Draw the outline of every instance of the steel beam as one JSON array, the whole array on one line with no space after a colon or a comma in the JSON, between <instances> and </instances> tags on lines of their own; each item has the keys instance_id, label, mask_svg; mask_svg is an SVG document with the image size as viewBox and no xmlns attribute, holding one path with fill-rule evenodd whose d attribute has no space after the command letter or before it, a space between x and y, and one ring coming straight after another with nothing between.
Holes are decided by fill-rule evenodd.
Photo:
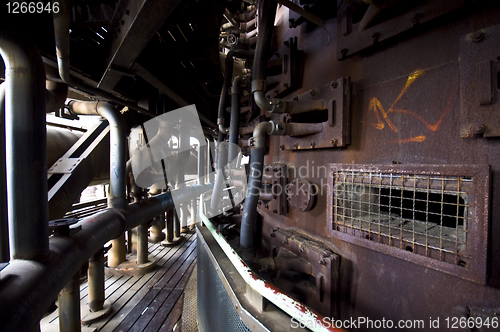
<instances>
[{"instance_id":1,"label":"steel beam","mask_svg":"<svg viewBox=\"0 0 500 332\"><path fill-rule=\"evenodd\" d=\"M175 9L181 0L166 1L160 0L143 0L141 1L131 1L127 7L121 21L122 25L117 34L111 43L110 52L108 56L108 64L105 72L99 83L98 87L107 91L111 91L119 81L123 74L127 72L140 54L160 27Z\"/></svg>"}]
</instances>

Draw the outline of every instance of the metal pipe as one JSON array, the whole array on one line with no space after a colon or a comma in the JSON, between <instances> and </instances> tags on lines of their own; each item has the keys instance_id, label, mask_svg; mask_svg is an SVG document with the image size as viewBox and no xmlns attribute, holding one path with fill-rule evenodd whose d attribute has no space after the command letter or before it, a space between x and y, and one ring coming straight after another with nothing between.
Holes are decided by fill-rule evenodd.
<instances>
[{"instance_id":1,"label":"metal pipe","mask_svg":"<svg viewBox=\"0 0 500 332\"><path fill-rule=\"evenodd\" d=\"M54 112L63 107L68 93L68 85L64 83L57 82L46 80L46 113L50 113Z\"/></svg>"},{"instance_id":2,"label":"metal pipe","mask_svg":"<svg viewBox=\"0 0 500 332\"><path fill-rule=\"evenodd\" d=\"M181 230L180 219L178 215L176 210L174 210L173 215L173 234L174 238L179 238L180 236Z\"/></svg>"},{"instance_id":3,"label":"metal pipe","mask_svg":"<svg viewBox=\"0 0 500 332\"><path fill-rule=\"evenodd\" d=\"M227 165L228 159L228 151L227 147L228 147L226 143L219 145L217 150L218 154L217 163L217 172L215 176L215 180L214 187L211 199L211 203L210 205L213 215L219 214L219 208L222 204L221 205L221 200L222 192L225 186L226 181L224 180L226 179L224 167Z\"/></svg>"},{"instance_id":4,"label":"metal pipe","mask_svg":"<svg viewBox=\"0 0 500 332\"><path fill-rule=\"evenodd\" d=\"M104 260L104 250L101 248L90 258L88 272L89 303L88 305L91 312L96 312L102 309L105 301L105 295Z\"/></svg>"},{"instance_id":5,"label":"metal pipe","mask_svg":"<svg viewBox=\"0 0 500 332\"><path fill-rule=\"evenodd\" d=\"M187 225L187 218L188 210L186 204L182 204L184 205L181 205L180 226L181 224L181 233L187 233L188 230Z\"/></svg>"},{"instance_id":6,"label":"metal pipe","mask_svg":"<svg viewBox=\"0 0 500 332\"><path fill-rule=\"evenodd\" d=\"M136 204L131 204L124 209L111 208L82 220L76 226L80 230L69 237L55 236L50 237L50 255L42 262L23 260L14 260L1 272L0 283L3 287L0 295L0 320L5 331L24 331L33 330L59 292L71 279L84 263L107 243L110 239L115 238L127 230L134 228L164 211L174 208L174 201L184 203L211 189L211 184L191 186L168 194L156 196Z\"/></svg>"},{"instance_id":7,"label":"metal pipe","mask_svg":"<svg viewBox=\"0 0 500 332\"><path fill-rule=\"evenodd\" d=\"M6 177L5 142L5 89L6 85L2 83L0 86L0 263L8 262L10 257L9 248L8 216L7 209L7 196Z\"/></svg>"},{"instance_id":8,"label":"metal pipe","mask_svg":"<svg viewBox=\"0 0 500 332\"><path fill-rule=\"evenodd\" d=\"M198 182L198 184L202 184L206 183L206 176L207 172L206 167L206 157L207 159L206 149L203 148L201 144L202 142L199 144L197 154L198 152L197 162Z\"/></svg>"},{"instance_id":9,"label":"metal pipe","mask_svg":"<svg viewBox=\"0 0 500 332\"><path fill-rule=\"evenodd\" d=\"M144 264L149 262L148 257L148 229L147 220L146 222L140 225L136 228L137 230L137 264Z\"/></svg>"},{"instance_id":10,"label":"metal pipe","mask_svg":"<svg viewBox=\"0 0 500 332\"><path fill-rule=\"evenodd\" d=\"M225 73L223 85L219 103L218 116L217 124L219 127L219 131L224 134L224 135L228 133L228 129L225 125L225 113L227 102L228 91L231 86L231 82L233 74L234 57L242 57L249 58L254 54L251 52L232 48L226 56L225 61ZM222 143L223 137L222 140L219 136L218 144Z\"/></svg>"},{"instance_id":11,"label":"metal pipe","mask_svg":"<svg viewBox=\"0 0 500 332\"><path fill-rule=\"evenodd\" d=\"M157 242L161 241L164 239L164 235L162 231L162 230L165 226L165 213L161 213L160 215L156 216L153 220L150 230L150 236L149 240L156 243ZM158 183L155 183L151 188L149 194L151 196L157 195L162 193L162 184ZM131 179L132 181L133 179L133 175Z\"/></svg>"},{"instance_id":12,"label":"metal pipe","mask_svg":"<svg viewBox=\"0 0 500 332\"><path fill-rule=\"evenodd\" d=\"M246 260L253 259L254 237L254 228L256 212L261 188L264 162L265 144L266 135L283 135L286 129L285 124L281 122L277 123L271 121L259 123L254 130L252 139L254 144L251 150L250 165L250 170L246 197L243 209L240 236L240 246L244 251L242 254Z\"/></svg>"},{"instance_id":13,"label":"metal pipe","mask_svg":"<svg viewBox=\"0 0 500 332\"><path fill-rule=\"evenodd\" d=\"M275 2L271 0L266 0L263 5L261 19L259 27L259 34L256 47L253 68L253 78L251 86L251 90L255 101L258 107L272 113L300 113L324 108L324 104L323 100L302 101L298 102L288 102L282 99L276 98L267 99L265 95L266 87L266 71L271 48L271 43L277 6Z\"/></svg>"},{"instance_id":14,"label":"metal pipe","mask_svg":"<svg viewBox=\"0 0 500 332\"><path fill-rule=\"evenodd\" d=\"M58 296L59 324L59 330L62 332L72 332L81 331L80 295L80 282L79 273L77 272L64 288L61 291Z\"/></svg>"},{"instance_id":15,"label":"metal pipe","mask_svg":"<svg viewBox=\"0 0 500 332\"><path fill-rule=\"evenodd\" d=\"M190 203L191 211L190 210L191 217L191 225L193 225L197 223L197 201L198 200L195 199L191 200L191 205Z\"/></svg>"},{"instance_id":16,"label":"metal pipe","mask_svg":"<svg viewBox=\"0 0 500 332\"><path fill-rule=\"evenodd\" d=\"M47 196L46 136L45 119L45 73L42 58L34 43L22 37L3 32L0 35L0 52L5 64L5 140L10 143L6 145L6 159L7 191L10 249L11 259L38 259L44 257L48 254L48 219Z\"/></svg>"},{"instance_id":17,"label":"metal pipe","mask_svg":"<svg viewBox=\"0 0 500 332\"><path fill-rule=\"evenodd\" d=\"M166 227L165 225L166 231L166 242L168 243L172 243L174 238L174 216L175 210L171 210L167 212L166 219Z\"/></svg>"},{"instance_id":18,"label":"metal pipe","mask_svg":"<svg viewBox=\"0 0 500 332\"><path fill-rule=\"evenodd\" d=\"M126 124L122 115L111 104L103 102L70 102L69 107L71 112L81 115L100 115L107 119L110 125L110 190L108 200L108 206L112 208L123 208L127 205L126 196L126 151L127 141ZM126 255L125 239L123 234L112 241L112 247L109 252L108 257L108 267L115 267L125 261Z\"/></svg>"},{"instance_id":19,"label":"metal pipe","mask_svg":"<svg viewBox=\"0 0 500 332\"><path fill-rule=\"evenodd\" d=\"M238 153L238 143L240 119L240 106L242 90L242 85L245 79L245 76L239 76L234 79L231 91L231 108L230 129L229 142L228 161L231 162L237 157Z\"/></svg>"}]
</instances>

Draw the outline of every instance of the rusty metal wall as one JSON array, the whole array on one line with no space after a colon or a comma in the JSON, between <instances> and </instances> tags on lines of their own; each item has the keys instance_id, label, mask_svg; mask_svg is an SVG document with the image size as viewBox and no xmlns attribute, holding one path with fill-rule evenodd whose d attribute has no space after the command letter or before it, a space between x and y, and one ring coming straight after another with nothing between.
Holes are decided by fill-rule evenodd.
<instances>
[{"instance_id":1,"label":"rusty metal wall","mask_svg":"<svg viewBox=\"0 0 500 332\"><path fill-rule=\"evenodd\" d=\"M489 207L488 276L484 285L442 272L344 241L337 233L328 231L327 208L332 202L328 201L326 190L320 191L314 208L307 212L291 209L282 216L260 204L259 210L263 216L261 245L264 253L270 253L271 234L275 228L297 230L322 242L341 257L339 302L341 319L366 315L374 319L423 319L459 316L459 307L491 309L500 307L500 256L496 254L500 248L500 205L494 203L500 194L500 159L498 139L482 137L491 122L486 115L476 121L473 115L461 115L461 102L469 100L472 95L481 93L481 86L464 87L461 91L461 52L478 52L468 47L477 47L483 40L473 40L473 33L500 24L500 4L491 2L464 3L460 8L379 47L354 54L338 61L337 18L327 19L324 23L332 38L329 42L325 30L306 23L296 28L289 28L288 11L281 9L282 17L278 24L275 43L279 45L297 36L297 48L304 53L303 74L300 88L284 97L289 100L348 75L352 83L351 130L350 145L344 148L313 149L316 142L304 149L288 149L287 137L269 137L269 152L265 157L265 165L280 161L296 168L307 167L311 172L302 178L321 186L328 182L326 173L317 174L318 167L330 164L396 164L443 165L465 165L488 164L491 168L491 195L485 195ZM496 63L500 58L493 58L492 63L493 83L493 97L498 95ZM400 16L399 24L416 25L415 16ZM464 121L472 127L468 138L462 138L461 131ZM485 37L497 39L500 35L489 32ZM323 136L322 140L331 141L330 137ZM496 43L496 51L500 56L500 49Z\"/></svg>"}]
</instances>

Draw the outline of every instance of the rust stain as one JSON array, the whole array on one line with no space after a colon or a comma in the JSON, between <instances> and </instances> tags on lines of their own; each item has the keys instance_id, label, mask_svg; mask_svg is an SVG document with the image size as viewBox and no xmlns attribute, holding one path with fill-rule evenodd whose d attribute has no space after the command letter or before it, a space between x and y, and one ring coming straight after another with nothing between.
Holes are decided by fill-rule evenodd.
<instances>
[{"instance_id":1,"label":"rust stain","mask_svg":"<svg viewBox=\"0 0 500 332\"><path fill-rule=\"evenodd\" d=\"M421 116L412 111L408 110L395 108L395 106L399 100L403 97L410 87L418 78L424 74L424 71L419 69L410 74L407 79L405 85L397 97L387 111L377 97L373 97L370 101L368 113L373 111L376 117L377 123L368 123L378 130L384 130L386 123L392 131L397 133L399 130L389 117L389 113L402 113L413 117L422 123L428 129L433 132L436 132L439 128L445 116L451 107L452 98L449 99L447 105L436 123L433 124L429 122ZM420 135L418 136L390 141L390 143L399 143L422 142L426 139L426 135Z\"/></svg>"}]
</instances>

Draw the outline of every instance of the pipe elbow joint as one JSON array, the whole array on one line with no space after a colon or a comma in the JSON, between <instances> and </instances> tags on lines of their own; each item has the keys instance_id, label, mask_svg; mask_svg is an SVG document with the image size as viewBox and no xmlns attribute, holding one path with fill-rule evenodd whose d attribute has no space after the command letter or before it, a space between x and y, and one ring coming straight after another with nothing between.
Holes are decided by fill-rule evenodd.
<instances>
[{"instance_id":1,"label":"pipe elbow joint","mask_svg":"<svg viewBox=\"0 0 500 332\"><path fill-rule=\"evenodd\" d=\"M254 92L254 98L256 103L259 108L269 111L271 113L283 113L286 111L287 107L287 103L285 100L276 98L267 99L264 94L264 91L259 90Z\"/></svg>"}]
</instances>

